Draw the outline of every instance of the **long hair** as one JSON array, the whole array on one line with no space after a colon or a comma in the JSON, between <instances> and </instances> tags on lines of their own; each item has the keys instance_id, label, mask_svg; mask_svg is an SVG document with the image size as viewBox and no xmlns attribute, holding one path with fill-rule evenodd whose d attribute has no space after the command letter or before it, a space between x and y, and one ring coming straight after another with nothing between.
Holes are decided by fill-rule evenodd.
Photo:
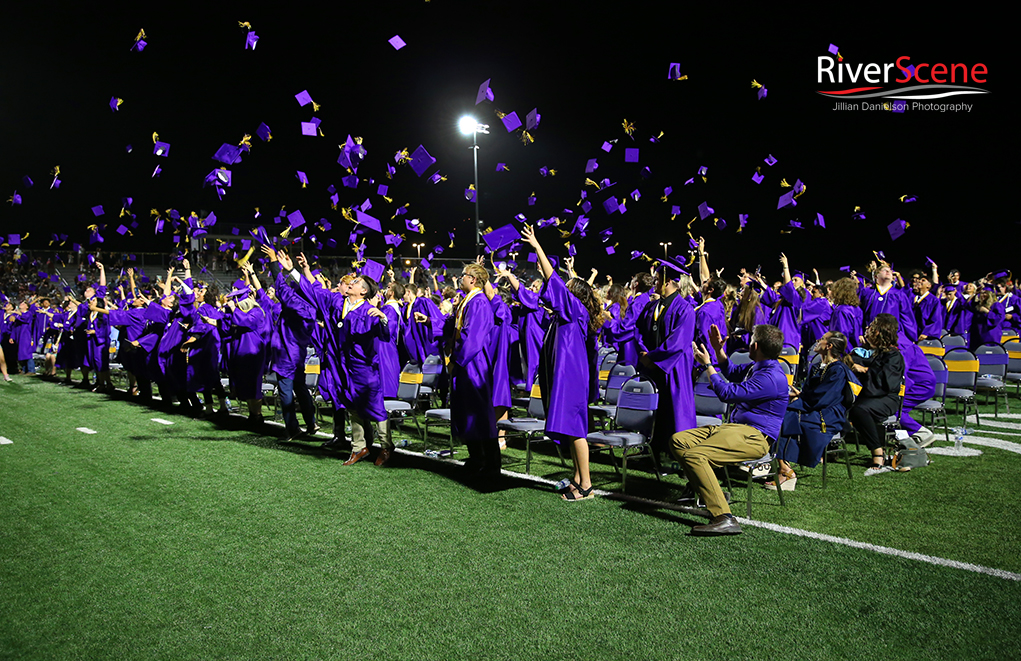
<instances>
[{"instance_id":1,"label":"long hair","mask_svg":"<svg viewBox=\"0 0 1021 661\"><path fill-rule=\"evenodd\" d=\"M739 303L736 318L736 326L749 331L755 327L760 296L757 290L752 287L745 287ZM736 328L732 327L729 331L733 332Z\"/></svg>"},{"instance_id":2,"label":"long hair","mask_svg":"<svg viewBox=\"0 0 1021 661\"><path fill-rule=\"evenodd\" d=\"M729 319L734 308L738 301L737 290L734 286L728 284L723 298L724 312L724 318Z\"/></svg>"},{"instance_id":3,"label":"long hair","mask_svg":"<svg viewBox=\"0 0 1021 661\"><path fill-rule=\"evenodd\" d=\"M695 292L697 288L694 284L689 274L682 274L678 278L678 291L682 297L687 298L691 296Z\"/></svg>"},{"instance_id":4,"label":"long hair","mask_svg":"<svg viewBox=\"0 0 1021 661\"><path fill-rule=\"evenodd\" d=\"M840 279L833 283L829 290L832 300L833 305L846 305L856 307L860 307L860 300L857 293L858 287L857 281L850 277L846 277Z\"/></svg>"},{"instance_id":5,"label":"long hair","mask_svg":"<svg viewBox=\"0 0 1021 661\"><path fill-rule=\"evenodd\" d=\"M626 310L628 305L625 288L619 284L615 283L609 287L606 296L606 300L611 304L617 303L620 307L620 317L622 318Z\"/></svg>"},{"instance_id":6,"label":"long hair","mask_svg":"<svg viewBox=\"0 0 1021 661\"><path fill-rule=\"evenodd\" d=\"M566 283L566 287L570 293L580 300L589 312L589 327L594 333L599 331L603 324L603 312L600 304L594 293L592 288L586 281L579 278L573 278Z\"/></svg>"},{"instance_id":7,"label":"long hair","mask_svg":"<svg viewBox=\"0 0 1021 661\"><path fill-rule=\"evenodd\" d=\"M828 331L830 347L827 353L831 359L842 361L847 367L852 368L854 363L849 353L847 353L848 340L844 334L838 331Z\"/></svg>"},{"instance_id":8,"label":"long hair","mask_svg":"<svg viewBox=\"0 0 1021 661\"><path fill-rule=\"evenodd\" d=\"M865 336L866 341L875 349L881 351L889 351L897 348L898 336L898 330L899 328L897 318L890 314L882 313L877 315L866 331Z\"/></svg>"}]
</instances>

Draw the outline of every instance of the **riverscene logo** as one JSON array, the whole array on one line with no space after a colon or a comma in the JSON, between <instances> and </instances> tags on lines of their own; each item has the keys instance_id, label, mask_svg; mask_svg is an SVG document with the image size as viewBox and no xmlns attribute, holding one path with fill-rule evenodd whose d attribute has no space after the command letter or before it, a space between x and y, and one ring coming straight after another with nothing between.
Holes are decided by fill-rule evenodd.
<instances>
[{"instance_id":1,"label":"riverscene logo","mask_svg":"<svg viewBox=\"0 0 1021 661\"><path fill-rule=\"evenodd\" d=\"M818 94L841 100L878 98L914 101L939 99L963 95L988 94L989 90L974 85L987 84L989 70L984 63L936 63L922 62L912 64L910 55L899 56L894 62L852 64L844 61L837 47L831 44L829 50L832 56L818 56L817 61L817 84L852 85L843 89L829 90L818 90Z\"/></svg>"}]
</instances>

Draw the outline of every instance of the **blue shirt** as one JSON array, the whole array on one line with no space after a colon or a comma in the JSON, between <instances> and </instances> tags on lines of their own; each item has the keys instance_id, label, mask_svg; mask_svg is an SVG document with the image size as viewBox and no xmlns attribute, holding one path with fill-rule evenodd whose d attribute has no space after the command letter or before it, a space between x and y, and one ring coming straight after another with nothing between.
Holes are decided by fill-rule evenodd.
<instances>
[{"instance_id":1,"label":"blue shirt","mask_svg":"<svg viewBox=\"0 0 1021 661\"><path fill-rule=\"evenodd\" d=\"M728 362L718 366L722 373L711 374L711 388L722 402L736 405L730 416L730 422L748 425L758 430L773 441L778 438L789 399L789 390L786 376L777 360L766 360L736 366Z\"/></svg>"}]
</instances>

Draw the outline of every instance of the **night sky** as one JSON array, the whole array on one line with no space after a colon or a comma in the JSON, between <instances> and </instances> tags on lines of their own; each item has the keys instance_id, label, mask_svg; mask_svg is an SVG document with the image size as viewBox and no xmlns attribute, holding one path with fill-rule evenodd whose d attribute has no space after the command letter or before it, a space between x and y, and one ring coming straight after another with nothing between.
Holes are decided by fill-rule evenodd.
<instances>
[{"instance_id":1,"label":"night sky","mask_svg":"<svg viewBox=\"0 0 1021 661\"><path fill-rule=\"evenodd\" d=\"M1021 227L1007 200L1016 166L1017 131L1007 121L1009 86L1001 17L955 18L937 32L893 10L883 19L848 5L844 20L825 20L800 10L764 5L756 12L716 5L675 4L655 12L627 2L610 11L591 4L432 1L305 7L290 4L259 11L144 9L108 16L100 9L6 9L0 32L0 191L5 201L16 189L24 203L0 205L1 234L32 232L22 247L43 250L54 231L85 244L92 222L106 223L104 250L171 252L170 233L154 236L149 209L215 212L222 233L233 225L270 224L280 208L331 221L339 248L322 254L346 256L349 225L330 205L327 185L336 185L346 208L369 199L384 228L404 231L402 221L389 219L402 203L426 226L425 243L447 245L446 231L456 231L456 247L443 256L474 255L473 208L462 192L472 181L471 138L459 134L456 120L470 111L492 131L479 137L481 212L485 226L500 227L522 212L530 222L556 215L573 227L581 189L593 202L587 238L577 238L579 272L593 266L622 278L639 268L630 251L661 255L660 241L672 241L671 254L687 246L686 227L704 201L716 212L691 230L707 239L712 267L726 266L725 277L744 265L778 275L777 254L785 250L793 266L834 275L840 265L863 266L874 250L884 250L900 271L924 266L926 255L971 277L1012 266ZM988 94L938 100L972 104L971 112L837 112L816 81L816 60L834 42L847 62L892 62L904 54L916 62L985 63ZM222 143L237 144L245 133L252 133L252 151L232 167L233 183L221 202L202 178L220 164L210 158ZM342 188L338 147L349 134L362 137L368 154L359 169L359 188ZM405 165L387 182L384 167L401 147L413 152L421 143L438 161L421 179ZM495 110L524 116L535 107L542 118L531 145L504 130ZM124 196L131 196L140 227L131 238L114 233ZM776 209L781 179L808 184L796 208ZM619 199L638 188L642 197L623 214L606 215L600 202L611 193ZM567 255L556 229L538 233L548 253ZM893 243L885 226L899 217L911 223L906 235ZM496 101L474 106L476 90L489 77ZM598 232L612 225L618 253L608 258ZM316 116L326 137L301 136L300 123ZM152 155L152 132L173 146L168 159ZM249 21L261 40L252 52L237 21ZM307 89L322 110L299 106L293 95ZM412 257L419 237L408 232L398 254ZM604 193L584 185L586 177L617 182ZM369 238L367 255L382 255L386 247L378 234ZM272 127L273 141L264 144L254 133L261 121ZM60 164L62 186L49 191L49 170ZM140 27L148 37L144 52L130 51ZM667 80L671 62L678 62L687 81ZM624 163L624 148L640 148L640 163ZM390 184L391 205L375 193L378 183ZM758 101L752 79L766 85L768 97ZM386 42L396 34L408 43L399 51ZM125 100L115 114L107 106L112 95ZM739 214L750 214L745 232L737 234ZM295 171L306 171L311 183L302 190ZM590 157L601 167L589 176L583 170ZM750 178L759 165L766 179L758 186ZM622 129L625 118L635 126L633 142ZM826 229L812 227L817 212L825 215ZM89 208L102 204L107 214L96 220ZM427 177L437 171L448 178L435 186ZM805 228L781 235L792 219ZM667 185L675 190L666 204L659 199ZM726 219L726 230L714 228L711 217ZM556 176L541 177L541 166L557 170ZM772 168L762 161L769 153L779 160ZM867 217L852 220L857 205ZM617 140L609 154L600 145ZM706 183L696 172L708 167Z\"/></svg>"}]
</instances>

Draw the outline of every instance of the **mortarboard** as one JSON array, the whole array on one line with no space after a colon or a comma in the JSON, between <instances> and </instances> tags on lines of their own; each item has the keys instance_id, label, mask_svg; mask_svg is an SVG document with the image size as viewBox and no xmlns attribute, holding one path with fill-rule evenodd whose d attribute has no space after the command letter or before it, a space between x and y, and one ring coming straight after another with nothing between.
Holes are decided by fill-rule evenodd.
<instances>
[{"instance_id":1,"label":"mortarboard","mask_svg":"<svg viewBox=\"0 0 1021 661\"><path fill-rule=\"evenodd\" d=\"M668 80L681 80L682 78L680 71L680 63L670 63L668 71Z\"/></svg>"},{"instance_id":2,"label":"mortarboard","mask_svg":"<svg viewBox=\"0 0 1021 661\"><path fill-rule=\"evenodd\" d=\"M429 177L429 179L433 184L437 184L446 179L444 176L437 172Z\"/></svg>"},{"instance_id":3,"label":"mortarboard","mask_svg":"<svg viewBox=\"0 0 1021 661\"><path fill-rule=\"evenodd\" d=\"M828 48L828 52L834 55L837 55L839 50L837 46L831 43Z\"/></svg>"},{"instance_id":4,"label":"mortarboard","mask_svg":"<svg viewBox=\"0 0 1021 661\"><path fill-rule=\"evenodd\" d=\"M313 137L317 135L317 124L310 122L301 122L301 129L302 135L309 136L313 136Z\"/></svg>"},{"instance_id":5,"label":"mortarboard","mask_svg":"<svg viewBox=\"0 0 1021 661\"><path fill-rule=\"evenodd\" d=\"M22 180L24 185L27 187L31 187L35 184L34 183L30 177L26 175L25 175Z\"/></svg>"},{"instance_id":6,"label":"mortarboard","mask_svg":"<svg viewBox=\"0 0 1021 661\"><path fill-rule=\"evenodd\" d=\"M394 247L398 247L403 242L403 238L399 235L392 232L388 232L384 239L385 243Z\"/></svg>"},{"instance_id":7,"label":"mortarboard","mask_svg":"<svg viewBox=\"0 0 1021 661\"><path fill-rule=\"evenodd\" d=\"M805 186L801 180L797 179L793 187L793 191L797 194L800 193L804 190Z\"/></svg>"},{"instance_id":8,"label":"mortarboard","mask_svg":"<svg viewBox=\"0 0 1021 661\"><path fill-rule=\"evenodd\" d=\"M352 174L342 178L342 183L344 187L352 188L356 188L359 182L359 178L355 175Z\"/></svg>"},{"instance_id":9,"label":"mortarboard","mask_svg":"<svg viewBox=\"0 0 1021 661\"><path fill-rule=\"evenodd\" d=\"M604 141L604 142L602 146L602 150L608 153L610 152L613 146L613 144L612 143L608 141Z\"/></svg>"},{"instance_id":10,"label":"mortarboard","mask_svg":"<svg viewBox=\"0 0 1021 661\"><path fill-rule=\"evenodd\" d=\"M761 183L764 179L764 175L756 171L752 176L752 180L757 184L761 184Z\"/></svg>"},{"instance_id":11,"label":"mortarboard","mask_svg":"<svg viewBox=\"0 0 1021 661\"><path fill-rule=\"evenodd\" d=\"M301 171L296 171L296 177L303 186L304 187L309 183L308 178L305 172Z\"/></svg>"},{"instance_id":12,"label":"mortarboard","mask_svg":"<svg viewBox=\"0 0 1021 661\"><path fill-rule=\"evenodd\" d=\"M395 50L399 50L406 46L406 42L398 35L396 35L389 39L388 42Z\"/></svg>"},{"instance_id":13,"label":"mortarboard","mask_svg":"<svg viewBox=\"0 0 1021 661\"><path fill-rule=\"evenodd\" d=\"M520 239L521 235L513 225L507 224L481 236L486 245L489 252L495 252L500 249L511 244L515 241Z\"/></svg>"},{"instance_id":14,"label":"mortarboard","mask_svg":"<svg viewBox=\"0 0 1021 661\"><path fill-rule=\"evenodd\" d=\"M538 128L539 124L541 120L541 115L538 113L537 108L533 108L533 110L528 113L526 117L526 130L532 130Z\"/></svg>"},{"instance_id":15,"label":"mortarboard","mask_svg":"<svg viewBox=\"0 0 1021 661\"><path fill-rule=\"evenodd\" d=\"M371 259L367 259L361 269L361 276L370 278L378 283L381 279L385 271L385 266Z\"/></svg>"},{"instance_id":16,"label":"mortarboard","mask_svg":"<svg viewBox=\"0 0 1021 661\"><path fill-rule=\"evenodd\" d=\"M723 231L727 226L727 222L722 218L715 218L714 223L718 230Z\"/></svg>"},{"instance_id":17,"label":"mortarboard","mask_svg":"<svg viewBox=\"0 0 1021 661\"><path fill-rule=\"evenodd\" d=\"M305 90L295 95L296 99L302 107L313 102L307 90Z\"/></svg>"},{"instance_id":18,"label":"mortarboard","mask_svg":"<svg viewBox=\"0 0 1021 661\"><path fill-rule=\"evenodd\" d=\"M767 165L772 166L778 162L770 153L764 160L764 161Z\"/></svg>"},{"instance_id":19,"label":"mortarboard","mask_svg":"<svg viewBox=\"0 0 1021 661\"><path fill-rule=\"evenodd\" d=\"M522 126L522 123L515 111L505 115L500 119L508 132L511 132Z\"/></svg>"},{"instance_id":20,"label":"mortarboard","mask_svg":"<svg viewBox=\"0 0 1021 661\"><path fill-rule=\"evenodd\" d=\"M700 217L703 220L713 213L714 209L708 206L707 202L704 202L699 205L698 209Z\"/></svg>"},{"instance_id":21,"label":"mortarboard","mask_svg":"<svg viewBox=\"0 0 1021 661\"><path fill-rule=\"evenodd\" d=\"M488 79L482 83L478 89L475 105L479 105L483 100L494 101L495 96L490 87L490 83L491 79Z\"/></svg>"},{"instance_id":22,"label":"mortarboard","mask_svg":"<svg viewBox=\"0 0 1021 661\"><path fill-rule=\"evenodd\" d=\"M783 208L788 205L797 205L793 198L795 192L789 191L783 195L779 198L778 203L777 209Z\"/></svg>"},{"instance_id":23,"label":"mortarboard","mask_svg":"<svg viewBox=\"0 0 1021 661\"><path fill-rule=\"evenodd\" d=\"M430 266L430 262L428 258L424 258L419 262L419 267L422 269L428 269Z\"/></svg>"},{"instance_id":24,"label":"mortarboard","mask_svg":"<svg viewBox=\"0 0 1021 661\"><path fill-rule=\"evenodd\" d=\"M802 229L802 225L800 221L790 220L789 223L789 227L793 229Z\"/></svg>"},{"instance_id":25,"label":"mortarboard","mask_svg":"<svg viewBox=\"0 0 1021 661\"><path fill-rule=\"evenodd\" d=\"M698 169L698 175L705 177L707 173L707 167L705 166L700 166Z\"/></svg>"},{"instance_id":26,"label":"mortarboard","mask_svg":"<svg viewBox=\"0 0 1021 661\"><path fill-rule=\"evenodd\" d=\"M592 207L591 203L587 200L586 200L582 202L581 207L584 213L589 213Z\"/></svg>"},{"instance_id":27,"label":"mortarboard","mask_svg":"<svg viewBox=\"0 0 1021 661\"><path fill-rule=\"evenodd\" d=\"M631 194L632 199L634 199L634 201L638 201L640 199L641 195L640 191L636 188Z\"/></svg>"},{"instance_id":28,"label":"mortarboard","mask_svg":"<svg viewBox=\"0 0 1021 661\"><path fill-rule=\"evenodd\" d=\"M377 194L381 196L386 196L388 191L388 186L384 184L380 184L377 189Z\"/></svg>"},{"instance_id":29,"label":"mortarboard","mask_svg":"<svg viewBox=\"0 0 1021 661\"><path fill-rule=\"evenodd\" d=\"M767 97L768 91L765 86L760 86L758 89L757 96L758 100L761 100Z\"/></svg>"},{"instance_id":30,"label":"mortarboard","mask_svg":"<svg viewBox=\"0 0 1021 661\"><path fill-rule=\"evenodd\" d=\"M476 200L477 191L473 188L464 189L465 199L470 202L474 203Z\"/></svg>"},{"instance_id":31,"label":"mortarboard","mask_svg":"<svg viewBox=\"0 0 1021 661\"><path fill-rule=\"evenodd\" d=\"M534 206L536 202L537 198L534 194L533 194L528 197L527 202L529 206Z\"/></svg>"},{"instance_id":32,"label":"mortarboard","mask_svg":"<svg viewBox=\"0 0 1021 661\"><path fill-rule=\"evenodd\" d=\"M599 167L596 159L589 159L586 164L585 171L586 173L590 173L595 171Z\"/></svg>"},{"instance_id":33,"label":"mortarboard","mask_svg":"<svg viewBox=\"0 0 1021 661\"><path fill-rule=\"evenodd\" d=\"M615 197L610 195L603 203L604 209L608 215L620 210L620 206Z\"/></svg>"},{"instance_id":34,"label":"mortarboard","mask_svg":"<svg viewBox=\"0 0 1021 661\"><path fill-rule=\"evenodd\" d=\"M287 219L291 227L291 228L295 229L305 224L305 221L299 209L295 211L288 215Z\"/></svg>"},{"instance_id":35,"label":"mortarboard","mask_svg":"<svg viewBox=\"0 0 1021 661\"><path fill-rule=\"evenodd\" d=\"M639 148L625 148L625 162L630 163L639 161Z\"/></svg>"},{"instance_id":36,"label":"mortarboard","mask_svg":"<svg viewBox=\"0 0 1021 661\"><path fill-rule=\"evenodd\" d=\"M20 245L21 241L21 234L11 234L7 236L7 243L11 246L15 246Z\"/></svg>"},{"instance_id":37,"label":"mortarboard","mask_svg":"<svg viewBox=\"0 0 1021 661\"><path fill-rule=\"evenodd\" d=\"M22 204L22 197L15 190L13 194L9 200L13 206Z\"/></svg>"},{"instance_id":38,"label":"mortarboard","mask_svg":"<svg viewBox=\"0 0 1021 661\"><path fill-rule=\"evenodd\" d=\"M424 233L424 227L418 219L406 219L405 222L406 229L411 232Z\"/></svg>"},{"instance_id":39,"label":"mortarboard","mask_svg":"<svg viewBox=\"0 0 1021 661\"><path fill-rule=\"evenodd\" d=\"M817 212L815 222L814 220L814 225L821 228L825 229L825 223L824 216L820 213Z\"/></svg>"},{"instance_id":40,"label":"mortarboard","mask_svg":"<svg viewBox=\"0 0 1021 661\"><path fill-rule=\"evenodd\" d=\"M123 101L122 99L116 97L112 97L109 103L110 109L115 112L119 110L119 105L121 105Z\"/></svg>"},{"instance_id":41,"label":"mortarboard","mask_svg":"<svg viewBox=\"0 0 1021 661\"><path fill-rule=\"evenodd\" d=\"M271 130L266 123L261 123L256 130L256 134L264 141L268 142L271 138Z\"/></svg>"},{"instance_id":42,"label":"mortarboard","mask_svg":"<svg viewBox=\"0 0 1021 661\"><path fill-rule=\"evenodd\" d=\"M891 107L892 112L897 113L904 113L906 109L907 104L906 100L899 99L892 102Z\"/></svg>"},{"instance_id":43,"label":"mortarboard","mask_svg":"<svg viewBox=\"0 0 1021 661\"><path fill-rule=\"evenodd\" d=\"M748 214L739 214L739 225L738 232L741 232L747 223L749 216Z\"/></svg>"},{"instance_id":44,"label":"mortarboard","mask_svg":"<svg viewBox=\"0 0 1021 661\"><path fill-rule=\"evenodd\" d=\"M909 203L917 201L917 198L914 196L905 195L900 198L901 202L904 203Z\"/></svg>"},{"instance_id":45,"label":"mortarboard","mask_svg":"<svg viewBox=\"0 0 1021 661\"><path fill-rule=\"evenodd\" d=\"M116 232L120 235L123 236L128 232L128 228L124 225L122 224L116 228Z\"/></svg>"},{"instance_id":46,"label":"mortarboard","mask_svg":"<svg viewBox=\"0 0 1021 661\"><path fill-rule=\"evenodd\" d=\"M153 154L158 156L167 157L169 153L170 144L165 142L156 141L154 144Z\"/></svg>"},{"instance_id":47,"label":"mortarboard","mask_svg":"<svg viewBox=\"0 0 1021 661\"><path fill-rule=\"evenodd\" d=\"M246 36L245 47L246 50L251 49L253 52L259 38L257 34L253 31L249 31Z\"/></svg>"},{"instance_id":48,"label":"mortarboard","mask_svg":"<svg viewBox=\"0 0 1021 661\"><path fill-rule=\"evenodd\" d=\"M905 234L906 229L909 225L904 220L898 219L886 226L892 240L896 240Z\"/></svg>"},{"instance_id":49,"label":"mortarboard","mask_svg":"<svg viewBox=\"0 0 1021 661\"><path fill-rule=\"evenodd\" d=\"M436 159L431 156L421 143L418 148L413 153L410 160L410 164L417 176L421 177L427 169L436 163Z\"/></svg>"},{"instance_id":50,"label":"mortarboard","mask_svg":"<svg viewBox=\"0 0 1021 661\"><path fill-rule=\"evenodd\" d=\"M362 212L361 210L355 209L355 216L357 224L373 230L377 232L382 232L381 225L379 220Z\"/></svg>"},{"instance_id":51,"label":"mortarboard","mask_svg":"<svg viewBox=\"0 0 1021 661\"><path fill-rule=\"evenodd\" d=\"M371 202L367 197L359 207L358 207L361 211L366 212L370 209L372 208Z\"/></svg>"},{"instance_id":52,"label":"mortarboard","mask_svg":"<svg viewBox=\"0 0 1021 661\"><path fill-rule=\"evenodd\" d=\"M98 217L99 216L104 215L104 211L102 205L98 205L93 207L92 206L91 210L94 215Z\"/></svg>"},{"instance_id":53,"label":"mortarboard","mask_svg":"<svg viewBox=\"0 0 1021 661\"><path fill-rule=\"evenodd\" d=\"M231 165L241 162L241 154L242 150L240 146L224 143L216 152L212 158L227 165Z\"/></svg>"}]
</instances>

